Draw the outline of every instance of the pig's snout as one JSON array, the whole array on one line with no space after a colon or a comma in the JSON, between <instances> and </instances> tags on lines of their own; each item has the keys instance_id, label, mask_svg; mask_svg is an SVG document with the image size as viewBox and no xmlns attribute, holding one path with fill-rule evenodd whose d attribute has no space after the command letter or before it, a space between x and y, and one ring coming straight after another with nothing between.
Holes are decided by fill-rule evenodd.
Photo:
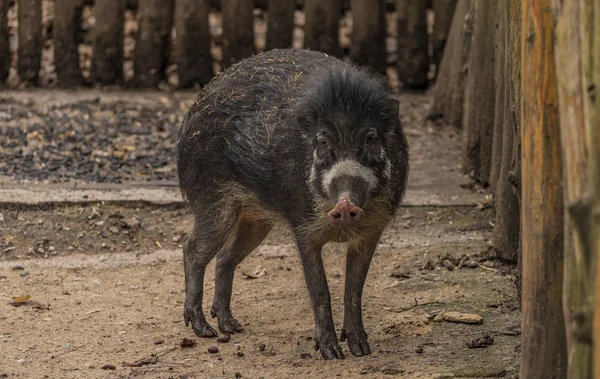
<instances>
[{"instance_id":1,"label":"pig's snout","mask_svg":"<svg viewBox=\"0 0 600 379\"><path fill-rule=\"evenodd\" d=\"M355 206L350 199L346 198L342 198L336 205L333 209L328 212L328 219L331 224L337 226L351 226L360 223L364 215L364 211L360 208Z\"/></svg>"}]
</instances>

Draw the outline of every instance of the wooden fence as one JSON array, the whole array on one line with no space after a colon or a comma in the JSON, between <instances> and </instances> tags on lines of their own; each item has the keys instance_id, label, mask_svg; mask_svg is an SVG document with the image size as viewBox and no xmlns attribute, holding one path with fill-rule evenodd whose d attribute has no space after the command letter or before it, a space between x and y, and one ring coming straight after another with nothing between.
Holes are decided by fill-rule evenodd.
<instances>
[{"instance_id":1,"label":"wooden fence","mask_svg":"<svg viewBox=\"0 0 600 379\"><path fill-rule=\"evenodd\" d=\"M407 87L424 89L432 80L432 69L440 62L456 0L411 1L405 0L124 0L0 0L0 84L6 82L13 66L16 81L33 85L39 84L42 50L53 45L53 63L57 86L65 86L128 84L139 87L155 87L167 77L169 65L175 67L177 87L187 87L206 84L216 72L254 53L274 48L299 47L294 41L294 33L300 36L300 46L321 51L338 57L347 56L359 64L372 66L375 70L384 73L389 64L396 64L401 82ZM134 38L135 47L132 54L133 78L124 78L126 12L132 15L137 28ZM16 6L18 43L11 50L8 11L14 12ZM255 45L257 13L267 26L263 47ZM82 32L82 12L94 18L93 28ZM344 36L340 36L340 20L349 18L351 14L351 26L347 25ZM91 62L84 63L80 47L84 42L92 49L86 54ZM42 22L45 7L53 8L53 17ZM209 17L218 14L220 28L209 24ZM340 44L341 37L348 42Z\"/></svg>"}]
</instances>

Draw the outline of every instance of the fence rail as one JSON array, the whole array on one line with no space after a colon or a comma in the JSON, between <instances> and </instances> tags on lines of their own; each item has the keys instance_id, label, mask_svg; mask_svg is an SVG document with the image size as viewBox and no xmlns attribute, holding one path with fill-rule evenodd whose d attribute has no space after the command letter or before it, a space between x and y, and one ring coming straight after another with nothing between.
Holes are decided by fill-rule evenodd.
<instances>
[{"instance_id":1,"label":"fence rail","mask_svg":"<svg viewBox=\"0 0 600 379\"><path fill-rule=\"evenodd\" d=\"M56 84L61 87L122 84L138 87L155 87L165 81L181 88L206 84L216 72L254 53L274 48L304 47L325 52L338 57L347 56L359 64L368 65L383 73L390 64L397 66L402 82L408 87L425 88L432 80L432 66L439 63L456 0L411 1L397 0L102 0L0 0L0 85L7 83L11 86ZM55 84L40 79L40 72L55 77Z\"/></svg>"}]
</instances>

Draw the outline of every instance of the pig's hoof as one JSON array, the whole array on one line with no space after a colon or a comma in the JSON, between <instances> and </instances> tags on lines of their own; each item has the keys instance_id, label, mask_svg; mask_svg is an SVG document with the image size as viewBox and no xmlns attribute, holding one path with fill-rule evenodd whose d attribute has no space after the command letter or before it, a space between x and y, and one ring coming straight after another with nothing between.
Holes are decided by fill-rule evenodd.
<instances>
[{"instance_id":1,"label":"pig's hoof","mask_svg":"<svg viewBox=\"0 0 600 379\"><path fill-rule=\"evenodd\" d=\"M216 337L218 334L215 329L210 326L202 315L201 317L197 316L193 311L185 309L184 316L185 325L187 326L191 323L192 328L198 337L205 338Z\"/></svg>"},{"instance_id":2,"label":"pig's hoof","mask_svg":"<svg viewBox=\"0 0 600 379\"><path fill-rule=\"evenodd\" d=\"M370 354L370 349L366 334L364 331L355 333L342 329L341 338L342 341L348 340L348 346L351 352L355 356L362 356Z\"/></svg>"},{"instance_id":3,"label":"pig's hoof","mask_svg":"<svg viewBox=\"0 0 600 379\"><path fill-rule=\"evenodd\" d=\"M324 359L343 359L345 358L341 348L335 339L331 340L327 339L316 343L315 348L316 350L320 350L322 355Z\"/></svg>"},{"instance_id":4,"label":"pig's hoof","mask_svg":"<svg viewBox=\"0 0 600 379\"><path fill-rule=\"evenodd\" d=\"M222 321L219 318L219 328L221 332L225 333L230 334L243 331L243 327L241 325L237 320L232 317Z\"/></svg>"}]
</instances>

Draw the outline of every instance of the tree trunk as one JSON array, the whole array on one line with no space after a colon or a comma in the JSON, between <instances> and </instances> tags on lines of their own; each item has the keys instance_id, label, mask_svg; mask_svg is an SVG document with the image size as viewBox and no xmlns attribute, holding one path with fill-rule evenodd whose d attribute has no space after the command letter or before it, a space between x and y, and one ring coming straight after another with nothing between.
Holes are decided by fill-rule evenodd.
<instances>
[{"instance_id":1,"label":"tree trunk","mask_svg":"<svg viewBox=\"0 0 600 379\"><path fill-rule=\"evenodd\" d=\"M506 68L511 62L506 60L506 39L508 35L505 29L508 21L508 11L505 0L498 0L496 23L495 66L495 115L493 131L493 138L489 184L492 193L496 194L496 186L500 172L501 164L503 156L503 133L505 111L509 105L507 104L508 98L505 94L508 83L505 80L505 72Z\"/></svg>"},{"instance_id":2,"label":"tree trunk","mask_svg":"<svg viewBox=\"0 0 600 379\"><path fill-rule=\"evenodd\" d=\"M160 82L165 78L165 70L168 62L169 50L171 43L171 32L173 17L173 0L139 0L139 16L138 33L136 43L134 61L134 69L135 81L138 86L147 87L157 87Z\"/></svg>"},{"instance_id":3,"label":"tree trunk","mask_svg":"<svg viewBox=\"0 0 600 379\"><path fill-rule=\"evenodd\" d=\"M288 48L292 46L293 40L294 18L294 14L296 7L296 3L293 1L269 0L268 7L268 23L266 39L266 46L267 50L278 48Z\"/></svg>"},{"instance_id":4,"label":"tree trunk","mask_svg":"<svg viewBox=\"0 0 600 379\"><path fill-rule=\"evenodd\" d=\"M522 0L521 72L522 76L521 111L522 161L522 235L523 256L522 313L523 317L520 378L565 378L567 371L566 346L564 319L562 311L563 249L563 210L561 149L556 72L554 60L553 37L554 25L550 8L550 0Z\"/></svg>"},{"instance_id":5,"label":"tree trunk","mask_svg":"<svg viewBox=\"0 0 600 379\"><path fill-rule=\"evenodd\" d=\"M600 291L600 278L597 274L600 251L600 101L597 94L600 81L600 38L597 27L600 23L600 5L596 2L571 1L553 3L556 19L556 54L565 182L565 202L567 209L565 220L565 263L564 312L567 328L569 378L600 378L600 305L596 291Z\"/></svg>"},{"instance_id":6,"label":"tree trunk","mask_svg":"<svg viewBox=\"0 0 600 379\"><path fill-rule=\"evenodd\" d=\"M203 85L209 82L213 75L212 58L210 52L211 37L209 31L209 23L208 18L210 9L208 0L176 0L175 17L176 36L175 47L178 79L180 88L187 88L196 85Z\"/></svg>"},{"instance_id":7,"label":"tree trunk","mask_svg":"<svg viewBox=\"0 0 600 379\"><path fill-rule=\"evenodd\" d=\"M498 50L496 66L496 121L494 138L500 139L500 152L494 156L498 171L495 189L495 208L496 212L493 245L494 250L498 257L517 263L519 259L520 233L520 206L517 194L520 189L520 167L515 167L518 163L516 156L521 153L518 146L519 132L518 124L520 112L519 102L520 60L521 0L501 0L498 4L499 20L499 25L497 37L498 43ZM514 149L518 150L516 155Z\"/></svg>"},{"instance_id":8,"label":"tree trunk","mask_svg":"<svg viewBox=\"0 0 600 379\"><path fill-rule=\"evenodd\" d=\"M91 72L92 80L98 84L105 85L113 84L118 82L122 79L123 65L123 48L124 32L125 12L126 0L96 0L94 10L96 18L96 22L94 27L93 52Z\"/></svg>"},{"instance_id":9,"label":"tree trunk","mask_svg":"<svg viewBox=\"0 0 600 379\"><path fill-rule=\"evenodd\" d=\"M82 0L55 0L54 21L53 26L54 52L54 59L58 83L63 86L77 86L82 84L83 78L79 64L78 41L78 35L80 31L81 19L81 15L83 8Z\"/></svg>"},{"instance_id":10,"label":"tree trunk","mask_svg":"<svg viewBox=\"0 0 600 379\"><path fill-rule=\"evenodd\" d=\"M436 69L436 77L439 72L440 64L442 59L445 46L449 35L449 31L457 3L457 0L433 0L433 7L434 17L433 32L431 36L432 40L432 59Z\"/></svg>"},{"instance_id":11,"label":"tree trunk","mask_svg":"<svg viewBox=\"0 0 600 379\"><path fill-rule=\"evenodd\" d=\"M472 10L473 18L473 33L471 49L469 57L469 73L466 86L467 102L466 106L467 110L464 120L465 152L464 168L466 172L470 174L484 185L489 184L492 150L494 122L495 96L494 76L495 70L495 53L488 51L495 43L495 24L497 1L474 1Z\"/></svg>"},{"instance_id":12,"label":"tree trunk","mask_svg":"<svg viewBox=\"0 0 600 379\"><path fill-rule=\"evenodd\" d=\"M427 87L428 83L429 62L427 23L427 2L420 0L396 0L397 28L397 49L398 55L397 64L398 76L403 85L409 88L416 89L422 89Z\"/></svg>"},{"instance_id":13,"label":"tree trunk","mask_svg":"<svg viewBox=\"0 0 600 379\"><path fill-rule=\"evenodd\" d=\"M9 0L0 0L0 85L6 81L9 75L11 60L9 39L8 26L8 16Z\"/></svg>"},{"instance_id":14,"label":"tree trunk","mask_svg":"<svg viewBox=\"0 0 600 379\"><path fill-rule=\"evenodd\" d=\"M454 127L461 127L462 125L465 91L465 85L467 73L466 64L468 59L472 29L472 17L468 15L470 5L468 0L459 0L455 10L448 38L447 48L444 50L439 72L436 78L436 82L432 92L432 100L431 109L429 117L434 118L441 117L448 124Z\"/></svg>"},{"instance_id":15,"label":"tree trunk","mask_svg":"<svg viewBox=\"0 0 600 379\"><path fill-rule=\"evenodd\" d=\"M41 0L18 0L18 52L17 71L20 77L23 81L35 84L38 80L41 62L42 40L42 19Z\"/></svg>"},{"instance_id":16,"label":"tree trunk","mask_svg":"<svg viewBox=\"0 0 600 379\"><path fill-rule=\"evenodd\" d=\"M380 73L385 74L386 70L386 59L385 40L386 36L385 23L385 5L384 0L351 0L351 7L353 15L351 57L352 60L360 65L370 66Z\"/></svg>"},{"instance_id":17,"label":"tree trunk","mask_svg":"<svg viewBox=\"0 0 600 379\"><path fill-rule=\"evenodd\" d=\"M253 5L251 1L243 0L222 0L223 34L223 69L228 67L244 58L252 55L255 49L254 44L253 21Z\"/></svg>"},{"instance_id":18,"label":"tree trunk","mask_svg":"<svg viewBox=\"0 0 600 379\"><path fill-rule=\"evenodd\" d=\"M330 0L326 1L318 0L305 0L305 4L304 8L306 21L304 27L305 36L304 43L305 47L312 50L317 50L336 57L341 57L343 52L339 42L339 24L342 14L342 4L341 0Z\"/></svg>"}]
</instances>

